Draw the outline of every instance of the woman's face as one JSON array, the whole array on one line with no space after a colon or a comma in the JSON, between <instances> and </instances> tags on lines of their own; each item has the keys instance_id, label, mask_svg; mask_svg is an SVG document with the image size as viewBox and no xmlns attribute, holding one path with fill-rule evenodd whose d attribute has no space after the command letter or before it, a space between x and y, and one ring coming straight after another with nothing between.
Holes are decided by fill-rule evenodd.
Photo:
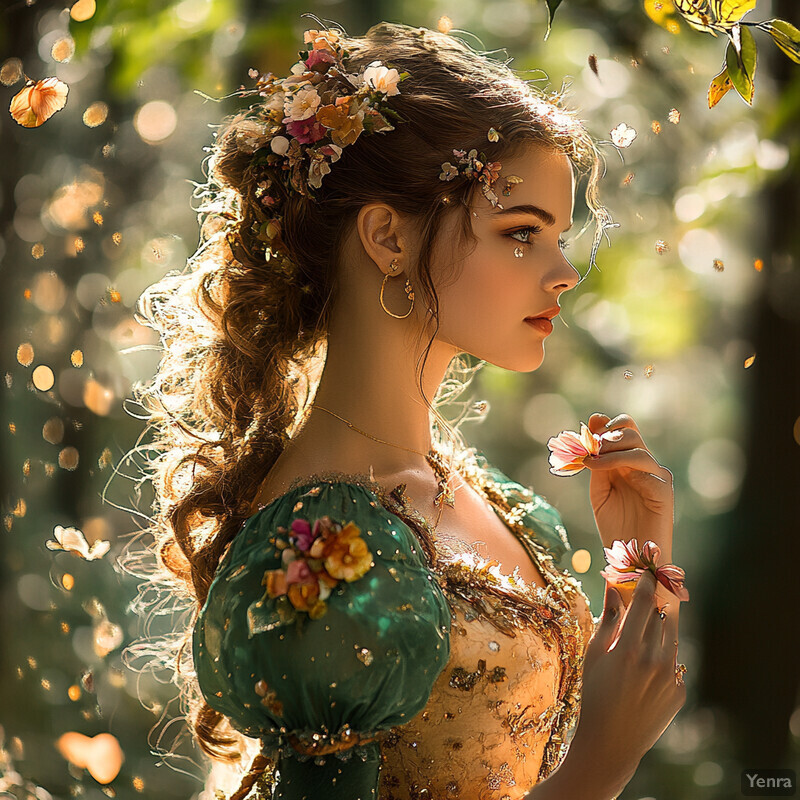
<instances>
[{"instance_id":1,"label":"woman's face","mask_svg":"<svg viewBox=\"0 0 800 800\"><path fill-rule=\"evenodd\" d=\"M457 278L437 285L440 325L436 339L500 367L521 372L529 372L540 367L544 354L544 341L548 334L525 322L525 318L540 316L558 304L559 295L577 285L580 275L563 255L561 234L571 226L575 183L570 161L565 154L533 144L514 159L502 159L500 176L493 186L503 208L494 208L481 192L477 195L471 219L478 246L468 255L455 263ZM447 274L453 257L452 248L457 239L458 218L454 215L443 226L434 265ZM512 186L509 197L501 194L509 175L520 176L524 181Z\"/></svg>"}]
</instances>

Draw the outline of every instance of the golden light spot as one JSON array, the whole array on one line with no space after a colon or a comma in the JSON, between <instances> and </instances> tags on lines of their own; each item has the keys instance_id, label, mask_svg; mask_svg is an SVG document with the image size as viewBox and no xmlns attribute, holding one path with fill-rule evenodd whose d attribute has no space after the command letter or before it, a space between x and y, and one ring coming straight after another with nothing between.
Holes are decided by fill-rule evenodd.
<instances>
[{"instance_id":1,"label":"golden light spot","mask_svg":"<svg viewBox=\"0 0 800 800\"><path fill-rule=\"evenodd\" d=\"M80 687L77 685L71 685L68 689L68 696L71 701L75 702L80 699L82 693Z\"/></svg>"},{"instance_id":2,"label":"golden light spot","mask_svg":"<svg viewBox=\"0 0 800 800\"><path fill-rule=\"evenodd\" d=\"M33 670L37 668L37 662L35 658L31 656L27 656L27 663L30 669Z\"/></svg>"},{"instance_id":3,"label":"golden light spot","mask_svg":"<svg viewBox=\"0 0 800 800\"><path fill-rule=\"evenodd\" d=\"M23 464L22 472L25 477L30 476L31 462L30 458L26 458Z\"/></svg>"},{"instance_id":4,"label":"golden light spot","mask_svg":"<svg viewBox=\"0 0 800 800\"><path fill-rule=\"evenodd\" d=\"M754 263L754 267L758 272L762 271L763 267L763 260L761 259L755 259Z\"/></svg>"},{"instance_id":5,"label":"golden light spot","mask_svg":"<svg viewBox=\"0 0 800 800\"><path fill-rule=\"evenodd\" d=\"M713 259L713 267L715 271L720 272L724 271L724 264L722 260L718 259Z\"/></svg>"},{"instance_id":6,"label":"golden light spot","mask_svg":"<svg viewBox=\"0 0 800 800\"><path fill-rule=\"evenodd\" d=\"M6 86L10 86L18 82L23 77L23 68L22 61L18 58L12 57L5 60L0 68L0 83Z\"/></svg>"},{"instance_id":7,"label":"golden light spot","mask_svg":"<svg viewBox=\"0 0 800 800\"><path fill-rule=\"evenodd\" d=\"M101 226L103 225L103 217L101 213L97 211L95 211L92 216L93 221L96 225Z\"/></svg>"},{"instance_id":8,"label":"golden light spot","mask_svg":"<svg viewBox=\"0 0 800 800\"><path fill-rule=\"evenodd\" d=\"M624 186L628 186L630 184L634 177L635 173L633 172L629 172L625 177L622 182L623 187Z\"/></svg>"},{"instance_id":9,"label":"golden light spot","mask_svg":"<svg viewBox=\"0 0 800 800\"><path fill-rule=\"evenodd\" d=\"M656 134L660 134L661 130L661 124L657 120L653 120L651 123L651 130Z\"/></svg>"},{"instance_id":10,"label":"golden light spot","mask_svg":"<svg viewBox=\"0 0 800 800\"><path fill-rule=\"evenodd\" d=\"M70 9L70 15L76 22L80 22L88 20L95 14L96 8L96 4L95 0L77 0Z\"/></svg>"},{"instance_id":11,"label":"golden light spot","mask_svg":"<svg viewBox=\"0 0 800 800\"><path fill-rule=\"evenodd\" d=\"M28 508L24 499L20 498L14 508L12 512L13 515L19 518L24 517Z\"/></svg>"},{"instance_id":12,"label":"golden light spot","mask_svg":"<svg viewBox=\"0 0 800 800\"><path fill-rule=\"evenodd\" d=\"M98 465L100 469L104 469L110 466L112 462L112 453L110 448L105 447L98 459Z\"/></svg>"},{"instance_id":13,"label":"golden light spot","mask_svg":"<svg viewBox=\"0 0 800 800\"><path fill-rule=\"evenodd\" d=\"M133 120L134 127L142 140L149 144L157 144L169 137L175 130L177 126L177 115L173 107L167 102L160 100L156 100L145 103L136 113Z\"/></svg>"},{"instance_id":14,"label":"golden light spot","mask_svg":"<svg viewBox=\"0 0 800 800\"><path fill-rule=\"evenodd\" d=\"M453 27L453 21L449 16L443 15L438 19L437 26L438 31L444 34L449 34Z\"/></svg>"},{"instance_id":15,"label":"golden light spot","mask_svg":"<svg viewBox=\"0 0 800 800\"><path fill-rule=\"evenodd\" d=\"M17 678L20 679L20 680L24 678L24 673L21 667L17 666L16 669Z\"/></svg>"},{"instance_id":16,"label":"golden light spot","mask_svg":"<svg viewBox=\"0 0 800 800\"><path fill-rule=\"evenodd\" d=\"M122 240L122 236L121 232L114 232L112 235L112 241L115 245L119 246L121 244Z\"/></svg>"},{"instance_id":17,"label":"golden light spot","mask_svg":"<svg viewBox=\"0 0 800 800\"><path fill-rule=\"evenodd\" d=\"M83 251L85 247L85 244L83 238L79 236L76 236L73 241L74 250L77 254Z\"/></svg>"},{"instance_id":18,"label":"golden light spot","mask_svg":"<svg viewBox=\"0 0 800 800\"><path fill-rule=\"evenodd\" d=\"M70 36L63 36L56 40L52 46L51 51L51 57L58 62L68 62L74 54L75 50L75 44L74 39Z\"/></svg>"},{"instance_id":19,"label":"golden light spot","mask_svg":"<svg viewBox=\"0 0 800 800\"><path fill-rule=\"evenodd\" d=\"M112 144L105 144L101 150L103 157L108 158L113 154L115 150L115 146Z\"/></svg>"},{"instance_id":20,"label":"golden light spot","mask_svg":"<svg viewBox=\"0 0 800 800\"><path fill-rule=\"evenodd\" d=\"M72 574L68 573L64 573L61 580L62 585L65 590L70 591L74 588L74 578Z\"/></svg>"},{"instance_id":21,"label":"golden light spot","mask_svg":"<svg viewBox=\"0 0 800 800\"><path fill-rule=\"evenodd\" d=\"M23 295L24 299L29 300L31 299L32 294L30 289L26 288L25 290L24 288Z\"/></svg>"},{"instance_id":22,"label":"golden light spot","mask_svg":"<svg viewBox=\"0 0 800 800\"><path fill-rule=\"evenodd\" d=\"M101 99L96 102L91 104L83 113L83 124L88 128L95 128L104 123L108 117L108 107Z\"/></svg>"},{"instance_id":23,"label":"golden light spot","mask_svg":"<svg viewBox=\"0 0 800 800\"><path fill-rule=\"evenodd\" d=\"M623 375L624 379L629 380L631 380L634 376L633 372L629 370L624 370Z\"/></svg>"},{"instance_id":24,"label":"golden light spot","mask_svg":"<svg viewBox=\"0 0 800 800\"><path fill-rule=\"evenodd\" d=\"M127 682L125 674L122 670L113 668L111 668L108 672L107 676L110 684L116 688L123 688Z\"/></svg>"},{"instance_id":25,"label":"golden light spot","mask_svg":"<svg viewBox=\"0 0 800 800\"><path fill-rule=\"evenodd\" d=\"M793 426L793 437L796 443L800 446L800 416L798 416Z\"/></svg>"},{"instance_id":26,"label":"golden light spot","mask_svg":"<svg viewBox=\"0 0 800 800\"><path fill-rule=\"evenodd\" d=\"M639 65L639 61L635 58L631 58L630 61L630 66L633 68L638 68L640 64Z\"/></svg>"},{"instance_id":27,"label":"golden light spot","mask_svg":"<svg viewBox=\"0 0 800 800\"><path fill-rule=\"evenodd\" d=\"M70 359L72 366L78 368L83 366L84 361L84 357L82 351L78 349L71 351Z\"/></svg>"},{"instance_id":28,"label":"golden light spot","mask_svg":"<svg viewBox=\"0 0 800 800\"><path fill-rule=\"evenodd\" d=\"M99 204L103 197L105 184L105 177L101 172L85 165L81 170L82 178L74 180L56 189L49 203L45 208L46 214L60 227L67 231L77 231L88 227L89 223L87 217L88 209Z\"/></svg>"},{"instance_id":29,"label":"golden light spot","mask_svg":"<svg viewBox=\"0 0 800 800\"><path fill-rule=\"evenodd\" d=\"M578 549L573 553L571 561L573 571L577 573L587 573L591 567L592 560L591 553L585 549Z\"/></svg>"},{"instance_id":30,"label":"golden light spot","mask_svg":"<svg viewBox=\"0 0 800 800\"><path fill-rule=\"evenodd\" d=\"M85 406L94 413L101 416L105 416L109 414L115 400L115 396L113 390L100 384L96 379L91 378L84 383L83 396L83 401Z\"/></svg>"},{"instance_id":31,"label":"golden light spot","mask_svg":"<svg viewBox=\"0 0 800 800\"><path fill-rule=\"evenodd\" d=\"M44 425L42 431L42 435L45 440L46 441L52 444L57 444L63 439L64 433L64 423L62 419L54 416L47 420Z\"/></svg>"},{"instance_id":32,"label":"golden light spot","mask_svg":"<svg viewBox=\"0 0 800 800\"><path fill-rule=\"evenodd\" d=\"M60 628L62 633L66 635L70 632L71 628L68 622L64 621L63 620L60 624Z\"/></svg>"},{"instance_id":33,"label":"golden light spot","mask_svg":"<svg viewBox=\"0 0 800 800\"><path fill-rule=\"evenodd\" d=\"M53 386L55 381L53 372L51 368L45 365L40 365L34 369L32 375L32 381L34 386L37 390L45 392L50 390Z\"/></svg>"},{"instance_id":34,"label":"golden light spot","mask_svg":"<svg viewBox=\"0 0 800 800\"><path fill-rule=\"evenodd\" d=\"M656 252L660 255L665 252L671 250L667 242L660 239L656 241L655 246Z\"/></svg>"},{"instance_id":35,"label":"golden light spot","mask_svg":"<svg viewBox=\"0 0 800 800\"><path fill-rule=\"evenodd\" d=\"M9 421L8 426L9 432L13 435L17 434L16 433L16 427L15 423Z\"/></svg>"},{"instance_id":36,"label":"golden light spot","mask_svg":"<svg viewBox=\"0 0 800 800\"><path fill-rule=\"evenodd\" d=\"M31 249L31 253L33 258L39 260L45 253L45 249L43 243L35 243Z\"/></svg>"},{"instance_id":37,"label":"golden light spot","mask_svg":"<svg viewBox=\"0 0 800 800\"><path fill-rule=\"evenodd\" d=\"M42 688L46 691L50 691L51 687L51 683L48 679L42 678L40 681Z\"/></svg>"},{"instance_id":38,"label":"golden light spot","mask_svg":"<svg viewBox=\"0 0 800 800\"><path fill-rule=\"evenodd\" d=\"M671 123L676 125L680 122L681 112L672 107L668 114L668 119Z\"/></svg>"},{"instance_id":39,"label":"golden light spot","mask_svg":"<svg viewBox=\"0 0 800 800\"><path fill-rule=\"evenodd\" d=\"M112 303L117 303L121 302L121 294L117 289L111 288L109 290L109 297Z\"/></svg>"},{"instance_id":40,"label":"golden light spot","mask_svg":"<svg viewBox=\"0 0 800 800\"><path fill-rule=\"evenodd\" d=\"M103 619L94 627L94 651L101 658L107 655L122 644L123 640L123 632L121 627L113 623L107 619Z\"/></svg>"},{"instance_id":41,"label":"golden light spot","mask_svg":"<svg viewBox=\"0 0 800 800\"><path fill-rule=\"evenodd\" d=\"M55 465L51 462L45 462L44 467L46 477L53 477L55 470Z\"/></svg>"},{"instance_id":42,"label":"golden light spot","mask_svg":"<svg viewBox=\"0 0 800 800\"><path fill-rule=\"evenodd\" d=\"M644 377L649 378L653 375L654 371L654 366L653 364L649 364L645 366L644 371Z\"/></svg>"},{"instance_id":43,"label":"golden light spot","mask_svg":"<svg viewBox=\"0 0 800 800\"><path fill-rule=\"evenodd\" d=\"M756 357L756 354L754 354L745 359L744 364L744 368L746 369L750 367L754 362Z\"/></svg>"},{"instance_id":44,"label":"golden light spot","mask_svg":"<svg viewBox=\"0 0 800 800\"><path fill-rule=\"evenodd\" d=\"M34 348L30 343L26 342L18 346L16 355L18 362L25 367L30 366L34 358Z\"/></svg>"},{"instance_id":45,"label":"golden light spot","mask_svg":"<svg viewBox=\"0 0 800 800\"><path fill-rule=\"evenodd\" d=\"M61 468L71 471L73 471L77 468L79 460L79 452L74 446L67 446L60 451L58 455L58 463Z\"/></svg>"},{"instance_id":46,"label":"golden light spot","mask_svg":"<svg viewBox=\"0 0 800 800\"><path fill-rule=\"evenodd\" d=\"M669 33L677 35L680 31L680 27L676 19L670 18L665 22L665 28Z\"/></svg>"}]
</instances>

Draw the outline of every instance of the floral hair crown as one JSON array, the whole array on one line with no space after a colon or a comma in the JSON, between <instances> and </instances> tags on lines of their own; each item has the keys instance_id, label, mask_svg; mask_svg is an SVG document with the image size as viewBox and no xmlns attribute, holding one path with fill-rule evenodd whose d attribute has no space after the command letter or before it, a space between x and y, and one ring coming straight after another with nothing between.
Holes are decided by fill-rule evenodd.
<instances>
[{"instance_id":1,"label":"floral hair crown","mask_svg":"<svg viewBox=\"0 0 800 800\"><path fill-rule=\"evenodd\" d=\"M252 68L248 75L256 81L256 86L248 90L243 87L236 94L242 97L256 95L269 99L255 106L238 129L238 148L245 152L258 153L254 164L278 168L287 190L315 199L314 189L320 188L323 176L330 172L330 164L338 160L344 147L354 143L362 133L369 134L395 129L388 119L401 120L401 116L387 105L386 98L399 94L398 84L410 75L374 61L355 74L349 73L343 63L350 53L341 46L340 30L305 30L303 38L309 49L299 51L300 60L293 65L289 76L281 79L271 73L260 74ZM273 179L267 178L260 185L259 199L262 205L271 210L280 200L270 193Z\"/></svg>"}]
</instances>

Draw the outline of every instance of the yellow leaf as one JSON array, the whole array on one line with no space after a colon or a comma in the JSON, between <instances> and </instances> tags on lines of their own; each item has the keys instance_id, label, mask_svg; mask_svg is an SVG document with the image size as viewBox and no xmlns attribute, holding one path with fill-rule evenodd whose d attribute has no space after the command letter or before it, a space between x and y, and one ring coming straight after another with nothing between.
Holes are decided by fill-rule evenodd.
<instances>
[{"instance_id":1,"label":"yellow leaf","mask_svg":"<svg viewBox=\"0 0 800 800\"><path fill-rule=\"evenodd\" d=\"M715 0L716 9L715 15L719 23L725 25L732 25L737 22L747 13L755 8L756 4L756 0Z\"/></svg>"},{"instance_id":2,"label":"yellow leaf","mask_svg":"<svg viewBox=\"0 0 800 800\"><path fill-rule=\"evenodd\" d=\"M728 77L727 64L723 69L712 81L709 87L708 94L708 104L709 108L713 108L729 90L733 88L733 84Z\"/></svg>"}]
</instances>

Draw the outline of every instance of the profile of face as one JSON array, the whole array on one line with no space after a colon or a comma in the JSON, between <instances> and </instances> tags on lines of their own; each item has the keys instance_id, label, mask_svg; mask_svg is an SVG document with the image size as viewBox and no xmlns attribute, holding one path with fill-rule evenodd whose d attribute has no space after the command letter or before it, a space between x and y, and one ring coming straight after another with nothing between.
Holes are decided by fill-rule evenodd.
<instances>
[{"instance_id":1,"label":"profile of face","mask_svg":"<svg viewBox=\"0 0 800 800\"><path fill-rule=\"evenodd\" d=\"M480 191L476 196L471 219L477 245L467 244L465 258L454 254L453 242L457 241L458 218L452 214L444 224L434 250L432 272L439 300L439 329L436 335L437 342L509 370L527 372L537 369L543 361L545 340L548 334L525 322L525 318L538 316L558 305L559 296L577 284L581 276L564 255L561 234L572 226L575 184L571 163L564 153L533 143L515 158L501 159L502 169L493 187L503 208L493 207ZM518 175L523 181L512 186L509 197L503 196L504 177ZM437 281L437 274L448 275L454 271L455 278Z\"/></svg>"}]
</instances>

